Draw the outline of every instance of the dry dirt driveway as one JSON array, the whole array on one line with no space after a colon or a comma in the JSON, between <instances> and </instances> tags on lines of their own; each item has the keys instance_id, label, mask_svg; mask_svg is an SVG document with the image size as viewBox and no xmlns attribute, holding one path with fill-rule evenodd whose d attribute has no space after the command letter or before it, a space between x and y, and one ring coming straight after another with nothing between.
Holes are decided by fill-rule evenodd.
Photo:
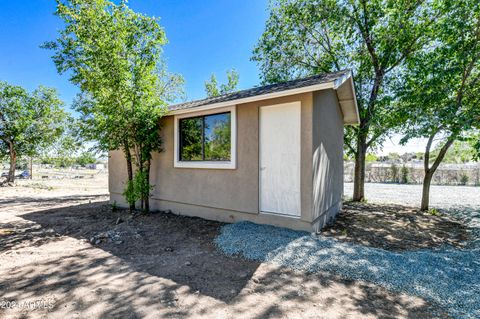
<instances>
[{"instance_id":1,"label":"dry dirt driveway","mask_svg":"<svg viewBox=\"0 0 480 319\"><path fill-rule=\"evenodd\" d=\"M39 189L21 186L0 189L0 307L0 318L430 318L434 306L419 298L396 294L370 284L345 280L326 274L306 274L269 264L262 264L222 255L212 243L221 224L198 219L181 217L169 214L157 214L132 218L123 210L112 211L101 191L93 192L89 189Z\"/></svg>"}]
</instances>

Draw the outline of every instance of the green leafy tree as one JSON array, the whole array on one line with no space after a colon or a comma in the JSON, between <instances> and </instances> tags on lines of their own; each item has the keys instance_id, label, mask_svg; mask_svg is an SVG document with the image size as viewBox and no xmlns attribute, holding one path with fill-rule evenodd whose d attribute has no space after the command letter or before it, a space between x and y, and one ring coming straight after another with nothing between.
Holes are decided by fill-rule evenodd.
<instances>
[{"instance_id":1,"label":"green leafy tree","mask_svg":"<svg viewBox=\"0 0 480 319\"><path fill-rule=\"evenodd\" d=\"M83 140L76 134L78 121L70 117L64 124L61 135L50 145L46 148L44 148L39 156L41 159L42 164L49 164L54 165L57 167L71 167L76 160L76 155L82 148Z\"/></svg>"},{"instance_id":2,"label":"green leafy tree","mask_svg":"<svg viewBox=\"0 0 480 319\"><path fill-rule=\"evenodd\" d=\"M164 62L161 58L162 49L167 40L164 31L159 24L159 20L132 11L124 0L118 4L105 0L71 0L65 2L57 1L57 14L64 22L65 26L56 41L47 43L43 46L54 51L53 59L59 73L69 72L71 82L79 86L82 92L77 98L74 107L80 115L79 131L85 139L95 141L98 149L105 151L121 149L125 155L127 166L127 190L134 182L134 164L138 173L149 183L150 162L153 151L161 151L161 141L159 129L160 118L167 112L166 102L178 96L183 80L180 76L168 73ZM141 194L141 205L147 212L149 209L149 192ZM131 210L135 209L135 202L127 197Z\"/></svg>"},{"instance_id":3,"label":"green leafy tree","mask_svg":"<svg viewBox=\"0 0 480 319\"><path fill-rule=\"evenodd\" d=\"M2 157L8 156L10 161L10 166L6 183L13 183L15 178L15 169L18 159L22 157L32 157L37 155L45 148L52 144L62 134L65 122L68 116L62 107L63 103L59 98L56 90L54 89L41 86L32 92L28 92L23 88L19 86L15 86L2 81L0 84L0 151L3 155Z\"/></svg>"},{"instance_id":4,"label":"green leafy tree","mask_svg":"<svg viewBox=\"0 0 480 319\"><path fill-rule=\"evenodd\" d=\"M228 121L219 121L214 124L213 131L210 138L206 136L205 147L205 157L209 159L218 160L230 160L231 144L230 145L231 138L231 134L230 130L231 126L229 116Z\"/></svg>"},{"instance_id":5,"label":"green leafy tree","mask_svg":"<svg viewBox=\"0 0 480 319\"><path fill-rule=\"evenodd\" d=\"M188 118L181 121L182 155L181 153L182 160L203 160L202 156L203 130L203 122L201 118Z\"/></svg>"},{"instance_id":6,"label":"green leafy tree","mask_svg":"<svg viewBox=\"0 0 480 319\"><path fill-rule=\"evenodd\" d=\"M393 163L392 162L390 169L391 177L391 181L395 183L398 183L399 181L399 170L397 165Z\"/></svg>"},{"instance_id":7,"label":"green leafy tree","mask_svg":"<svg viewBox=\"0 0 480 319\"><path fill-rule=\"evenodd\" d=\"M378 157L374 154L372 153L368 153L366 156L366 162L374 162L378 161Z\"/></svg>"},{"instance_id":8,"label":"green leafy tree","mask_svg":"<svg viewBox=\"0 0 480 319\"><path fill-rule=\"evenodd\" d=\"M473 159L477 161L480 161L480 134L477 129L477 133L473 134L469 142L474 150Z\"/></svg>"},{"instance_id":9,"label":"green leafy tree","mask_svg":"<svg viewBox=\"0 0 480 319\"><path fill-rule=\"evenodd\" d=\"M379 145L393 128L401 125L398 113L391 105L392 83L399 79L398 68L404 63L406 58L423 47L429 29L437 14L434 1L386 0L367 1L363 0L275 0L271 3L269 16L264 32L254 50L252 59L258 63L264 83L273 83L300 77L351 68L355 77L355 86L360 115L360 126L347 129L345 136L345 143L349 151L355 158L355 168L353 200L358 201L364 199L365 165L367 151Z\"/></svg>"},{"instance_id":10,"label":"green leafy tree","mask_svg":"<svg viewBox=\"0 0 480 319\"><path fill-rule=\"evenodd\" d=\"M233 69L228 71L227 72L227 84L221 84L219 88L218 83L215 74L212 74L209 80L205 82L205 90L208 97L213 97L233 92L237 90L239 78L239 74Z\"/></svg>"},{"instance_id":11,"label":"green leafy tree","mask_svg":"<svg viewBox=\"0 0 480 319\"><path fill-rule=\"evenodd\" d=\"M89 164L95 164L97 161L96 155L90 152L82 152L76 159L76 164L77 164L84 167Z\"/></svg>"},{"instance_id":12,"label":"green leafy tree","mask_svg":"<svg viewBox=\"0 0 480 319\"><path fill-rule=\"evenodd\" d=\"M400 154L396 152L389 152L387 156L389 160L395 161L399 161L401 158Z\"/></svg>"},{"instance_id":13,"label":"green leafy tree","mask_svg":"<svg viewBox=\"0 0 480 319\"><path fill-rule=\"evenodd\" d=\"M424 153L422 152L416 152L415 155L415 159L423 160L424 156Z\"/></svg>"},{"instance_id":14,"label":"green leafy tree","mask_svg":"<svg viewBox=\"0 0 480 319\"><path fill-rule=\"evenodd\" d=\"M403 165L401 169L401 175L400 182L403 184L408 184L409 182L409 176L410 172L409 168L404 165Z\"/></svg>"},{"instance_id":15,"label":"green leafy tree","mask_svg":"<svg viewBox=\"0 0 480 319\"><path fill-rule=\"evenodd\" d=\"M444 14L436 22L433 32L434 38L425 49L417 53L410 59L406 69L406 79L399 89L400 93L399 109L405 111L408 120L404 128L405 135L401 142L405 143L412 138L424 137L428 139L425 150L423 188L421 206L421 210L428 210L431 179L438 167L444 159L448 151L455 141L465 139L480 124L480 3L475 0L466 0L462 1L444 1L440 7ZM439 141L438 152L432 152L432 145L435 140Z\"/></svg>"},{"instance_id":16,"label":"green leafy tree","mask_svg":"<svg viewBox=\"0 0 480 319\"><path fill-rule=\"evenodd\" d=\"M466 136L466 140L464 141L456 140L448 150L445 155L443 162L448 163L455 163L457 164L466 163L474 159L475 155L475 151L474 146L471 142L471 137ZM431 164L441 151L442 144L435 147L431 152L431 157L430 162Z\"/></svg>"},{"instance_id":17,"label":"green leafy tree","mask_svg":"<svg viewBox=\"0 0 480 319\"><path fill-rule=\"evenodd\" d=\"M469 176L464 172L462 171L460 175L460 185L464 185L463 186L467 185L469 180Z\"/></svg>"}]
</instances>

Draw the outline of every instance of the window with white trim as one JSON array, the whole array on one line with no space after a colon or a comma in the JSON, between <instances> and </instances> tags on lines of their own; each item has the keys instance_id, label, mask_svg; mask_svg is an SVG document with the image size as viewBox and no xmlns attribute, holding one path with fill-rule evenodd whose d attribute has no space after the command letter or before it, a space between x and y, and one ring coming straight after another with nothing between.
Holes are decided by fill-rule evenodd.
<instances>
[{"instance_id":1,"label":"window with white trim","mask_svg":"<svg viewBox=\"0 0 480 319\"><path fill-rule=\"evenodd\" d=\"M219 168L235 168L235 107L218 110L211 110L200 113L179 115L175 116L175 167Z\"/></svg>"}]
</instances>

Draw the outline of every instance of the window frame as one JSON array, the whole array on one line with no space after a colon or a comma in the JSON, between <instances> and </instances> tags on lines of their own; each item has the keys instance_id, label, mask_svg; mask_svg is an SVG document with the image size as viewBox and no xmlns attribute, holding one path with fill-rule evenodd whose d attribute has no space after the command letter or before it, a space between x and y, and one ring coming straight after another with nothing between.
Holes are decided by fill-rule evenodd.
<instances>
[{"instance_id":1,"label":"window frame","mask_svg":"<svg viewBox=\"0 0 480 319\"><path fill-rule=\"evenodd\" d=\"M195 112L190 112L178 115L174 115L174 168L192 168L215 169L236 169L236 148L237 144L236 129L236 106L230 106L221 108ZM230 132L231 137L230 146L230 160L228 161L191 160L185 161L180 160L180 119L201 117L203 116L219 114L223 114L225 113L230 113L230 125L231 123Z\"/></svg>"}]
</instances>

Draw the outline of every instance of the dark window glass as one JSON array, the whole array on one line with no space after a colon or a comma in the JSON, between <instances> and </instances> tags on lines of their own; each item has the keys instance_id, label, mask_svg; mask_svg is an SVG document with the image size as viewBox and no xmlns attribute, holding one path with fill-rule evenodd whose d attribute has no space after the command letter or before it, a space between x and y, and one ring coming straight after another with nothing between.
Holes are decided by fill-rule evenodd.
<instances>
[{"instance_id":1,"label":"dark window glass","mask_svg":"<svg viewBox=\"0 0 480 319\"><path fill-rule=\"evenodd\" d=\"M202 117L198 117L194 118L180 119L180 159L183 161L187 161L202 160L203 158L202 144L203 119Z\"/></svg>"},{"instance_id":2,"label":"dark window glass","mask_svg":"<svg viewBox=\"0 0 480 319\"><path fill-rule=\"evenodd\" d=\"M180 160L185 161L196 161L200 160L211 161L229 161L231 156L230 152L231 148L231 119L230 112L227 113L215 114L198 117L182 119L180 121Z\"/></svg>"},{"instance_id":3,"label":"dark window glass","mask_svg":"<svg viewBox=\"0 0 480 319\"><path fill-rule=\"evenodd\" d=\"M225 113L219 114L204 116L205 130L204 159L212 161L229 161L230 159L231 142L230 135L230 113Z\"/></svg>"}]
</instances>

